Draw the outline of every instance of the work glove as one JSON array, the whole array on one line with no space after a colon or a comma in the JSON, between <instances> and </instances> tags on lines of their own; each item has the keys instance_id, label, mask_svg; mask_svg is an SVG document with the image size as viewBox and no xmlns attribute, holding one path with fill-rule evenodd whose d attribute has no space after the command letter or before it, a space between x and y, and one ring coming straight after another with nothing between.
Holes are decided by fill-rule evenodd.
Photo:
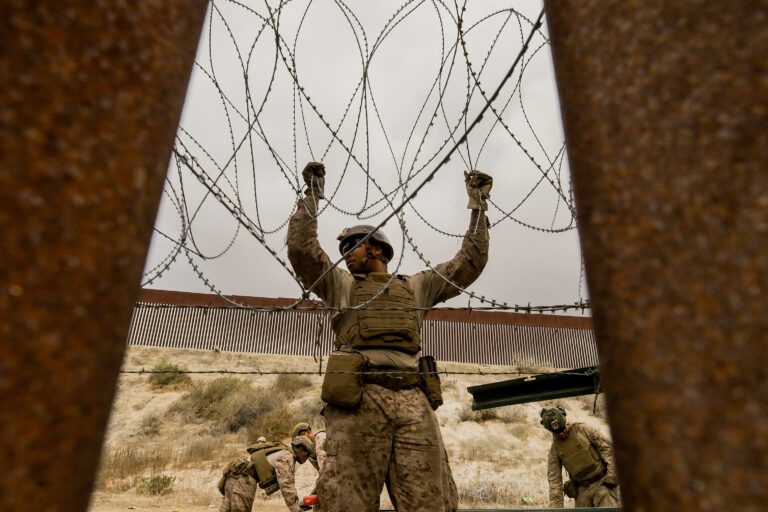
<instances>
[{"instance_id":1,"label":"work glove","mask_svg":"<svg viewBox=\"0 0 768 512\"><path fill-rule=\"evenodd\" d=\"M302 176L306 185L305 194L313 197L317 199L324 199L325 168L323 163L314 162L307 163L302 172Z\"/></svg>"},{"instance_id":2,"label":"work glove","mask_svg":"<svg viewBox=\"0 0 768 512\"><path fill-rule=\"evenodd\" d=\"M467 206L468 209L485 211L487 210L487 200L489 197L493 182L493 178L489 175L477 170L473 170L469 172L465 171L465 184L469 200Z\"/></svg>"},{"instance_id":3,"label":"work glove","mask_svg":"<svg viewBox=\"0 0 768 512\"><path fill-rule=\"evenodd\" d=\"M565 495L571 498L575 498L577 494L577 490L576 486L574 482L570 480L569 480L564 484L563 488L564 492Z\"/></svg>"}]
</instances>

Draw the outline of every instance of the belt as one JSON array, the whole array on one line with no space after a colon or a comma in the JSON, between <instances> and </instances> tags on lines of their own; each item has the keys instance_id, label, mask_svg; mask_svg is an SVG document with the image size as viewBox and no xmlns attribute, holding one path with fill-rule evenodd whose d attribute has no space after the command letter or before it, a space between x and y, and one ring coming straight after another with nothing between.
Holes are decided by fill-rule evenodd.
<instances>
[{"instance_id":1,"label":"belt","mask_svg":"<svg viewBox=\"0 0 768 512\"><path fill-rule=\"evenodd\" d=\"M389 367L369 367L364 370L365 372L362 377L364 383L375 384L394 391L416 387L420 384L420 374L416 371L408 371L401 368Z\"/></svg>"},{"instance_id":2,"label":"belt","mask_svg":"<svg viewBox=\"0 0 768 512\"><path fill-rule=\"evenodd\" d=\"M607 469L602 472L594 477L583 480L576 481L577 486L586 486L596 482L605 477L607 473Z\"/></svg>"}]
</instances>

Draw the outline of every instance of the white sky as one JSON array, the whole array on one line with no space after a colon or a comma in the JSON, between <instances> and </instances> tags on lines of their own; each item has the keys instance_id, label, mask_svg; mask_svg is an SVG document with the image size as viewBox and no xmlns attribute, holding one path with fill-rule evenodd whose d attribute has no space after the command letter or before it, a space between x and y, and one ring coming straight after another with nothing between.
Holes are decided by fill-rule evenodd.
<instances>
[{"instance_id":1,"label":"white sky","mask_svg":"<svg viewBox=\"0 0 768 512\"><path fill-rule=\"evenodd\" d=\"M326 165L326 196L336 191L331 204L319 217L321 243L334 261L338 258L336 236L343 227L360 223L377 224L393 210L380 201L381 191L368 180L363 169L388 193L409 176L408 192L415 188L445 155L453 142L440 149L449 134L445 124L459 127L454 136L458 139L486 102L475 88L469 106L469 122L460 118L472 83L461 47L457 50L456 6L426 1L401 2L356 0L343 4L326 0L287 2L278 18L283 54L288 61L293 56L300 85L326 121L336 128L349 104L350 108L338 134L355 159L333 138L305 98L294 90L293 79L276 51L274 29L262 21L270 15L265 2L215 0L210 6L183 113L179 141L213 179L241 145L219 181L228 197L239 202L246 216L261 230L268 246L286 263L286 222L294 207L299 173L308 160L322 160ZM180 179L173 160L155 228L178 241L183 224L171 197L183 195L189 217L199 209L191 224L192 242L167 266L176 244L155 232L142 281L146 287L211 293L211 288L195 273L188 256L214 289L227 294L298 297L301 289L270 252L238 223L183 165ZM492 228L489 266L470 290L503 303L540 305L572 303L587 295L580 283L579 239L575 229L557 234L537 232L507 219ZM438 230L462 235L469 223L462 172L471 166L494 176L492 199L505 213L515 209L541 177L540 172L489 111L461 148L411 203ZM520 64L494 104L514 135L545 170L559 155L563 138L549 46L537 50L545 40L537 34L526 55L520 93L513 92L520 76ZM468 3L463 24L469 58L488 97L512 65L532 24L508 10L512 7L533 22L542 8L539 1L485 1ZM569 225L570 213L551 185L545 180L514 214L514 218L536 226L561 228ZM459 249L460 239L437 233L406 206L404 219L420 251L434 264L449 259ZM411 274L426 267L409 246L405 247L399 225L394 218L384 227L397 253L389 271ZM565 196L570 197L567 158L560 168ZM368 80L365 99L358 88L367 62ZM444 96L440 110L434 86L439 74ZM492 206L488 215L493 224L505 215ZM246 116L252 123L256 111L260 114L249 139ZM453 300L450 305L467 305L467 295ZM403 200L402 190L391 199L398 206ZM433 112L439 114L432 127L428 127ZM220 93L209 76L215 76Z\"/></svg>"}]
</instances>

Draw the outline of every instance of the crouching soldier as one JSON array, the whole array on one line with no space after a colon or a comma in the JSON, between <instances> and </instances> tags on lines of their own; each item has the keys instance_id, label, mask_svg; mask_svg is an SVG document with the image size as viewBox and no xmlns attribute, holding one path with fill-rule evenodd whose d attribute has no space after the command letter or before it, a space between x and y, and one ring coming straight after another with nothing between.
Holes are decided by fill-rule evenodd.
<instances>
[{"instance_id":1,"label":"crouching soldier","mask_svg":"<svg viewBox=\"0 0 768 512\"><path fill-rule=\"evenodd\" d=\"M326 439L326 432L323 430L313 431L310 425L306 421L295 425L292 430L291 437L304 436L308 438L314 444L314 457L310 457L310 463L317 469L319 474L324 462L327 455L324 448Z\"/></svg>"},{"instance_id":2,"label":"crouching soldier","mask_svg":"<svg viewBox=\"0 0 768 512\"><path fill-rule=\"evenodd\" d=\"M561 406L545 408L540 411L541 424L552 433L553 438L548 457L548 471L550 506L554 508L563 508L564 503L563 492L568 496L574 498L576 507L618 507L618 490L611 444L609 440L595 428L579 423L567 424L565 411ZM563 466L571 479L563 485L562 474Z\"/></svg>"},{"instance_id":3,"label":"crouching soldier","mask_svg":"<svg viewBox=\"0 0 768 512\"><path fill-rule=\"evenodd\" d=\"M314 454L314 449L310 440L303 436L299 436L292 439L290 449L278 443L259 443L248 448L253 465L256 470L259 485L269 496L279 489L290 512L300 512L300 502L295 485L295 462L302 464Z\"/></svg>"},{"instance_id":4,"label":"crouching soldier","mask_svg":"<svg viewBox=\"0 0 768 512\"><path fill-rule=\"evenodd\" d=\"M250 512L253 504L257 488L257 477L254 465L248 460L242 458L238 458L226 465L222 476L218 483L218 488L223 497L222 503L219 512Z\"/></svg>"}]
</instances>

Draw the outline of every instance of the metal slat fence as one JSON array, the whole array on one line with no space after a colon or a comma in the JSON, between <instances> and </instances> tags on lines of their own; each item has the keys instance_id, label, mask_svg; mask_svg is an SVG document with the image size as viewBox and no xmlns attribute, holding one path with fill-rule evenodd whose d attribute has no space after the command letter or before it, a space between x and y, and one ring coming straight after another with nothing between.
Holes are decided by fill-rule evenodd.
<instances>
[{"instance_id":1,"label":"metal slat fence","mask_svg":"<svg viewBox=\"0 0 768 512\"><path fill-rule=\"evenodd\" d=\"M323 312L289 311L262 311L228 307L193 306L176 308L139 301L134 308L127 341L128 345L165 347L302 356L326 355L332 350L333 338L328 314ZM561 368L571 368L598 365L598 357L592 329L525 325L497 322L478 323L428 319L424 322L422 333L424 352L433 355L437 360L488 365L523 366L541 366ZM315 347L318 336L318 315L322 315L319 342L320 348Z\"/></svg>"}]
</instances>

